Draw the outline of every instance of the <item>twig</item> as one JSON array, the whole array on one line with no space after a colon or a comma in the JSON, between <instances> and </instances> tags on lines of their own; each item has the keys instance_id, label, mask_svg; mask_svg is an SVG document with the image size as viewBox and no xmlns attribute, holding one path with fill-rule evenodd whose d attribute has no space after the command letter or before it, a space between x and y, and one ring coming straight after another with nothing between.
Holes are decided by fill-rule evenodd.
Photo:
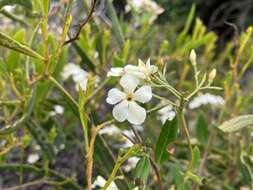
<instances>
[{"instance_id":1,"label":"twig","mask_svg":"<svg viewBox=\"0 0 253 190\"><path fill-rule=\"evenodd\" d=\"M162 190L163 190L163 186L160 174L157 166L154 161L150 156L149 158L151 165L153 168L156 174L158 183L159 185L159 189Z\"/></svg>"},{"instance_id":2,"label":"twig","mask_svg":"<svg viewBox=\"0 0 253 190\"><path fill-rule=\"evenodd\" d=\"M91 9L89 13L83 22L78 24L79 27L77 32L75 36L64 42L64 45L66 45L75 41L78 40L80 35L83 28L88 22L91 18L94 12L97 0L93 0L92 2Z\"/></svg>"}]
</instances>

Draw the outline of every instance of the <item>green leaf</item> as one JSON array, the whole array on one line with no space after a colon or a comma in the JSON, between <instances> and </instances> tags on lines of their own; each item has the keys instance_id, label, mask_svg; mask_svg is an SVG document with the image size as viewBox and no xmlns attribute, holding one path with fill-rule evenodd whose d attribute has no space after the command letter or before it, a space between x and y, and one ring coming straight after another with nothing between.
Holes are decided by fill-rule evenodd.
<instances>
[{"instance_id":1,"label":"green leaf","mask_svg":"<svg viewBox=\"0 0 253 190\"><path fill-rule=\"evenodd\" d=\"M112 22L112 29L114 33L116 40L118 43L121 49L123 48L125 39L124 38L123 32L116 13L115 9L113 5L112 0L108 0L110 1L107 1L107 4L108 14Z\"/></svg>"},{"instance_id":2,"label":"green leaf","mask_svg":"<svg viewBox=\"0 0 253 190\"><path fill-rule=\"evenodd\" d=\"M32 57L42 60L44 60L44 58L39 54L33 50L31 49L27 46L21 43L9 36L1 32L0 33L0 46L7 47L5 48L11 49L24 54L29 56Z\"/></svg>"},{"instance_id":3,"label":"green leaf","mask_svg":"<svg viewBox=\"0 0 253 190\"><path fill-rule=\"evenodd\" d=\"M179 34L179 36L176 41L176 45L177 47L181 45L185 40L188 32L193 21L196 9L196 8L195 4L193 4L190 11L189 16L188 14L187 20L184 27L183 31Z\"/></svg>"},{"instance_id":4,"label":"green leaf","mask_svg":"<svg viewBox=\"0 0 253 190\"><path fill-rule=\"evenodd\" d=\"M196 135L198 140L201 144L206 145L207 143L209 134L208 129L208 124L206 120L205 116L201 111L198 115L197 121L196 124Z\"/></svg>"},{"instance_id":5,"label":"green leaf","mask_svg":"<svg viewBox=\"0 0 253 190\"><path fill-rule=\"evenodd\" d=\"M170 166L172 167L170 167L173 178L173 180L177 188L175 189L180 190L185 190L184 179L183 174L182 176L181 168L179 163L175 163Z\"/></svg>"},{"instance_id":6,"label":"green leaf","mask_svg":"<svg viewBox=\"0 0 253 190\"><path fill-rule=\"evenodd\" d=\"M147 181L150 169L150 164L148 156L146 156L146 155L142 157L138 162L136 166L134 171L134 175L136 178L140 178L141 179L145 182Z\"/></svg>"},{"instance_id":7,"label":"green leaf","mask_svg":"<svg viewBox=\"0 0 253 190\"><path fill-rule=\"evenodd\" d=\"M219 125L219 129L223 131L224 132L235 132L248 126L253 125L253 115L241 115L243 116L239 116L229 120L225 122L220 126Z\"/></svg>"},{"instance_id":8,"label":"green leaf","mask_svg":"<svg viewBox=\"0 0 253 190\"><path fill-rule=\"evenodd\" d=\"M37 88L38 87L34 86L31 98L30 97L29 102L27 108L27 109L22 117L13 123L12 125L8 126L5 127L0 130L0 135L6 135L14 132L15 131L16 131L21 128L30 117L32 113L36 99L37 93Z\"/></svg>"},{"instance_id":9,"label":"green leaf","mask_svg":"<svg viewBox=\"0 0 253 190\"><path fill-rule=\"evenodd\" d=\"M178 126L178 118L176 117L171 121L167 120L163 126L161 131L156 145L155 154L155 158L157 163L161 163L167 159L169 155L169 154L167 151L167 149L168 145L175 141L177 136Z\"/></svg>"},{"instance_id":10,"label":"green leaf","mask_svg":"<svg viewBox=\"0 0 253 190\"><path fill-rule=\"evenodd\" d=\"M44 128L34 121L30 119L31 120L27 121L27 128L33 137L41 147L43 151L49 160L53 158L55 155L54 149L52 144L51 144L49 140L47 131L45 130L44 129Z\"/></svg>"},{"instance_id":11,"label":"green leaf","mask_svg":"<svg viewBox=\"0 0 253 190\"><path fill-rule=\"evenodd\" d=\"M193 155L192 166L195 170L196 169L199 167L200 159L200 152L198 147L196 145L193 150Z\"/></svg>"},{"instance_id":12,"label":"green leaf","mask_svg":"<svg viewBox=\"0 0 253 190\"><path fill-rule=\"evenodd\" d=\"M244 157L246 156L245 153L242 152L240 155L239 160L239 166L241 173L243 177L243 181L244 181L248 184L250 185L253 184L253 173L251 169L252 167L246 162Z\"/></svg>"}]
</instances>

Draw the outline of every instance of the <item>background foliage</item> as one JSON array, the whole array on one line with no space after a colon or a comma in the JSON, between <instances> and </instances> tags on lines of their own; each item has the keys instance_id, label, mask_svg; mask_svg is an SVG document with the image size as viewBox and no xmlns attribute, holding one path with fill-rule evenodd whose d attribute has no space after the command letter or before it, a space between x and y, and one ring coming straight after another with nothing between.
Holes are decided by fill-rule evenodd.
<instances>
[{"instance_id":1,"label":"background foliage","mask_svg":"<svg viewBox=\"0 0 253 190\"><path fill-rule=\"evenodd\" d=\"M177 1L156 1L166 10L157 19L150 21L153 15L145 12L141 14L134 11L125 12L126 1L98 1L93 16L82 29L79 39L65 46L65 38L76 35L79 25L90 10L90 1L49 1L30 0L24 1L14 0L10 1L0 0L0 20L1 26L0 38L0 189L12 189L26 183L30 186L25 189L85 189L87 185L86 176L88 142L86 136L97 136L94 147L93 182L99 174L107 180L116 164L128 159L129 148L122 149L121 145L127 140L120 134L113 136L92 132L92 128L112 119L111 108L105 101L108 90L117 84L116 80L105 76L111 67L121 67L127 64L137 64L138 57L144 60L150 57L152 63L162 69L166 68L166 77L170 84L185 95L195 89L194 71L189 61L189 54L192 49L197 51L198 68L201 72L201 77L216 67L217 75L214 81L215 86L223 87L221 91L207 91L224 98L225 104L217 107L209 104L195 109L186 106L184 112L191 136L190 141L193 147L192 158L188 150L187 141L177 117L172 121L166 121L164 125L159 121L157 112L150 112L140 134L142 141L142 152L137 144L133 149L134 155L140 158L135 168L127 172L121 168L117 174L123 176L114 180L119 189L132 189L137 186L141 189L158 189L156 171L150 158L154 161L161 178L164 189L240 189L253 187L253 160L252 127L252 115L253 104L252 67L253 55L251 18L252 12L252 1L227 1L223 3L216 1L205 2L201 1L192 2L183 0ZM64 66L70 62L74 63L90 73L90 78L86 92L76 91L74 81L61 79ZM163 90L157 90L158 94L176 102L175 98ZM122 131L129 129L129 124L125 122L114 124ZM33 154L39 155L38 162L30 164L27 159ZM160 101L156 99L145 108L151 111ZM64 106L63 114L55 114L55 105ZM242 115L246 115L231 121L223 124L227 120ZM11 11L6 9L6 5L15 5ZM191 170L186 169L190 162ZM29 184L32 180L36 184Z\"/></svg>"}]
</instances>

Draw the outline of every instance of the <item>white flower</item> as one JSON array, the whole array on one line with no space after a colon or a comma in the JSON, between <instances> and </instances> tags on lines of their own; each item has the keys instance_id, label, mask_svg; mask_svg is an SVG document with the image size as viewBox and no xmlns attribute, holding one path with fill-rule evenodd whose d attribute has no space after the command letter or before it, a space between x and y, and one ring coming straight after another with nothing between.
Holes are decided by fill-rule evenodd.
<instances>
[{"instance_id":1,"label":"white flower","mask_svg":"<svg viewBox=\"0 0 253 190\"><path fill-rule=\"evenodd\" d=\"M120 67L112 67L108 73L107 75L108 77L111 76L117 76L115 77L122 76L124 73L124 69Z\"/></svg>"},{"instance_id":2,"label":"white flower","mask_svg":"<svg viewBox=\"0 0 253 190\"><path fill-rule=\"evenodd\" d=\"M164 124L166 121L167 120L171 120L169 121L173 120L176 115L175 111L174 111L172 106L171 105L167 105L169 106L166 106L158 111L159 116L159 120Z\"/></svg>"},{"instance_id":3,"label":"white flower","mask_svg":"<svg viewBox=\"0 0 253 190\"><path fill-rule=\"evenodd\" d=\"M108 93L108 96L106 100L109 104L115 105L113 109L113 115L116 120L120 122L127 120L131 123L135 125L139 125L143 123L146 117L146 110L142 107L137 104L136 101L141 103L145 103L151 100L152 96L152 91L150 86L143 86L136 90L137 87L140 82L137 78L126 74L120 80L120 85L124 88L124 92L121 91L116 88L111 89Z\"/></svg>"},{"instance_id":4,"label":"white flower","mask_svg":"<svg viewBox=\"0 0 253 190\"><path fill-rule=\"evenodd\" d=\"M142 79L144 79L150 81L151 79L150 80L151 75L157 72L158 71L158 67L150 64L150 58L146 61L146 65L140 58L138 61L138 66L128 65L124 68L125 72L128 74L130 74Z\"/></svg>"},{"instance_id":5,"label":"white flower","mask_svg":"<svg viewBox=\"0 0 253 190\"><path fill-rule=\"evenodd\" d=\"M133 169L134 169L137 163L140 159L139 157L132 157L128 159L126 164L122 167L125 172L129 172Z\"/></svg>"},{"instance_id":6,"label":"white flower","mask_svg":"<svg viewBox=\"0 0 253 190\"><path fill-rule=\"evenodd\" d=\"M121 130L117 127L114 125L110 125L108 126L107 126L100 130L99 133L100 135L105 134L112 136L112 135L116 135L121 133Z\"/></svg>"},{"instance_id":7,"label":"white flower","mask_svg":"<svg viewBox=\"0 0 253 190\"><path fill-rule=\"evenodd\" d=\"M39 154L35 153L33 153L29 155L27 159L27 162L30 164L34 164L35 163L40 159Z\"/></svg>"},{"instance_id":8,"label":"white flower","mask_svg":"<svg viewBox=\"0 0 253 190\"><path fill-rule=\"evenodd\" d=\"M63 80L67 80L68 78L72 77L73 80L76 84L76 90L78 90L80 85L80 88L85 91L86 89L87 84L89 76L89 73L81 68L79 65L75 65L74 63L70 63L66 65L65 65L63 69L62 76Z\"/></svg>"},{"instance_id":9,"label":"white flower","mask_svg":"<svg viewBox=\"0 0 253 190\"><path fill-rule=\"evenodd\" d=\"M161 13L165 10L161 7L155 2L151 0L127 0L128 4L127 8L129 11L129 6L138 12L140 12L145 11L150 12L156 15L162 14Z\"/></svg>"},{"instance_id":10,"label":"white flower","mask_svg":"<svg viewBox=\"0 0 253 190\"><path fill-rule=\"evenodd\" d=\"M111 68L107 75L108 76L117 76L115 77L126 75L132 75L140 79L142 79L150 81L151 79L150 80L151 75L157 72L158 71L158 67L150 64L150 57L145 64L140 58L138 61L138 66L134 65L127 65L123 68L119 67L115 67Z\"/></svg>"},{"instance_id":11,"label":"white flower","mask_svg":"<svg viewBox=\"0 0 253 190\"><path fill-rule=\"evenodd\" d=\"M50 117L51 116L55 116L57 114L62 115L64 112L64 107L60 105L55 105L54 108L54 110L49 112Z\"/></svg>"},{"instance_id":12,"label":"white flower","mask_svg":"<svg viewBox=\"0 0 253 190\"><path fill-rule=\"evenodd\" d=\"M102 187L106 184L106 180L101 176L98 176L92 185L92 188L101 187ZM107 189L108 190L118 190L118 188L115 183L116 182L112 182Z\"/></svg>"},{"instance_id":13,"label":"white flower","mask_svg":"<svg viewBox=\"0 0 253 190\"><path fill-rule=\"evenodd\" d=\"M207 93L196 97L189 103L189 107L190 109L194 109L200 107L200 106L210 104L215 106L224 105L225 101L224 100L221 96L217 96L212 94Z\"/></svg>"}]
</instances>

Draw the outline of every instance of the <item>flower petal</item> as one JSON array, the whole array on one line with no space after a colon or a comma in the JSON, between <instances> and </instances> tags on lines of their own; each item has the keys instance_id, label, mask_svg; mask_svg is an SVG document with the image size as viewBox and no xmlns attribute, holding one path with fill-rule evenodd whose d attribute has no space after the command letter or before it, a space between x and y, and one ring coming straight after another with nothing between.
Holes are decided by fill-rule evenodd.
<instances>
[{"instance_id":1,"label":"flower petal","mask_svg":"<svg viewBox=\"0 0 253 190\"><path fill-rule=\"evenodd\" d=\"M120 80L120 84L124 89L124 91L129 93L133 93L136 88L140 82L138 78L132 75L126 74L125 75L124 74Z\"/></svg>"},{"instance_id":2,"label":"flower petal","mask_svg":"<svg viewBox=\"0 0 253 190\"><path fill-rule=\"evenodd\" d=\"M146 115L146 111L143 107L139 106L136 102L133 101L129 103L128 112L127 120L131 123L135 125L139 125L143 123L145 121Z\"/></svg>"},{"instance_id":3,"label":"flower petal","mask_svg":"<svg viewBox=\"0 0 253 190\"><path fill-rule=\"evenodd\" d=\"M140 59L138 59L138 66L141 67L145 68L146 66L146 64Z\"/></svg>"},{"instance_id":4,"label":"flower petal","mask_svg":"<svg viewBox=\"0 0 253 190\"><path fill-rule=\"evenodd\" d=\"M112 88L114 89L109 90L107 99L106 100L107 103L110 104L116 104L124 99L126 95L124 95L126 94L122 92L116 88Z\"/></svg>"},{"instance_id":5,"label":"flower petal","mask_svg":"<svg viewBox=\"0 0 253 190\"><path fill-rule=\"evenodd\" d=\"M148 58L148 60L146 62L146 67L149 68L150 68L151 64L150 66L150 58Z\"/></svg>"},{"instance_id":6,"label":"flower petal","mask_svg":"<svg viewBox=\"0 0 253 190\"><path fill-rule=\"evenodd\" d=\"M128 115L128 101L125 100L119 103L120 104L115 105L112 112L114 117L117 121L121 122L125 121Z\"/></svg>"},{"instance_id":7,"label":"flower petal","mask_svg":"<svg viewBox=\"0 0 253 190\"><path fill-rule=\"evenodd\" d=\"M123 75L124 71L123 68L119 67L115 67L111 68L107 75L108 77L111 76L117 76L115 77Z\"/></svg>"},{"instance_id":8,"label":"flower petal","mask_svg":"<svg viewBox=\"0 0 253 190\"><path fill-rule=\"evenodd\" d=\"M142 87L135 91L134 96L134 100L139 101L137 102L145 103L151 100L152 96L152 91L150 86L142 86Z\"/></svg>"}]
</instances>

